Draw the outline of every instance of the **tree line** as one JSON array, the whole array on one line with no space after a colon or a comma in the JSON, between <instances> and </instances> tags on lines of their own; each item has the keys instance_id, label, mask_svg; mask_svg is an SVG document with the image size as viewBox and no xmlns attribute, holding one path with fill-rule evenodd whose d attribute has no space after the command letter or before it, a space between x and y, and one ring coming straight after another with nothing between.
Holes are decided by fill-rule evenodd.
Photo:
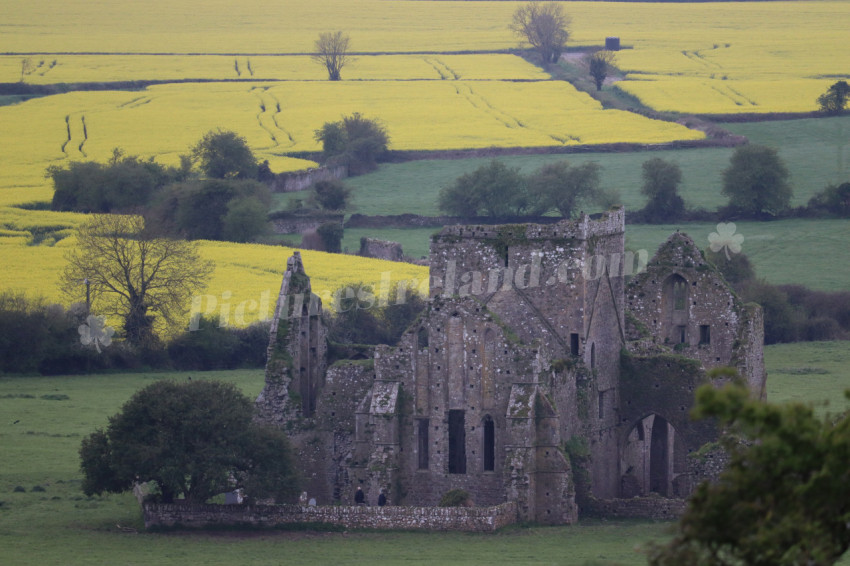
<instances>
[{"instance_id":1,"label":"tree line","mask_svg":"<svg viewBox=\"0 0 850 566\"><path fill-rule=\"evenodd\" d=\"M722 173L722 194L729 198L728 203L714 213L689 210L678 191L684 176L678 164L656 157L643 162L641 170L641 193L647 198L644 208L628 213L629 223L668 223L695 219L702 220L752 219L767 220L791 216L823 216L850 217L850 182L826 187L812 198L804 208L791 208L793 192L787 168L775 149L758 145L745 145L737 148L732 155L728 166ZM438 196L438 208L446 214L463 217L486 216L494 217L559 215L568 218L591 206L606 208L621 201L618 192L604 189L600 184L601 166L593 161L575 165L565 161L545 165L527 176L497 160L493 160L473 171L460 176L450 185L442 188Z\"/></svg>"}]
</instances>

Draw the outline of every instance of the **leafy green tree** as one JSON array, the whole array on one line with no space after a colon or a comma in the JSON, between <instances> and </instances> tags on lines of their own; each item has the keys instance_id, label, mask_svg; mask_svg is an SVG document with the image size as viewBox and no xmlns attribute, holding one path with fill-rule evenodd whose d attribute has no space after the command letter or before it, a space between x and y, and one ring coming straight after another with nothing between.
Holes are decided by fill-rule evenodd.
<instances>
[{"instance_id":1,"label":"leafy green tree","mask_svg":"<svg viewBox=\"0 0 850 566\"><path fill-rule=\"evenodd\" d=\"M593 162L587 162L577 166L570 166L568 162L563 161L545 165L533 174L528 181L528 191L531 196L531 200L537 204L536 212L543 213L555 208L564 218L569 218L578 212L578 207L582 204L594 201L599 195L600 176L601 166Z\"/></svg>"},{"instance_id":2,"label":"leafy green tree","mask_svg":"<svg viewBox=\"0 0 850 566\"><path fill-rule=\"evenodd\" d=\"M844 218L850 217L850 182L846 182L839 185L831 185L811 198L808 204L809 210L813 212L834 215Z\"/></svg>"},{"instance_id":3,"label":"leafy green tree","mask_svg":"<svg viewBox=\"0 0 850 566\"><path fill-rule=\"evenodd\" d=\"M168 167L154 163L153 159L143 160L135 156L127 156L119 149L115 149L109 162L105 164L90 162L72 162L66 166L50 166L45 174L53 181L54 193L52 204L52 210L88 212L132 212L147 205L166 185L188 178L188 169Z\"/></svg>"},{"instance_id":4,"label":"leafy green tree","mask_svg":"<svg viewBox=\"0 0 850 566\"><path fill-rule=\"evenodd\" d=\"M260 199L254 196L249 196L245 198L232 199L227 206L227 212L222 218L222 225L221 236L223 240L242 243L255 241L268 232L268 205L263 203Z\"/></svg>"},{"instance_id":5,"label":"leafy green tree","mask_svg":"<svg viewBox=\"0 0 850 566\"><path fill-rule=\"evenodd\" d=\"M213 268L212 262L202 260L195 245L188 241L155 237L144 230L144 220L137 216L107 215L93 215L89 221L77 230L77 245L70 249L65 257L67 264L61 280L65 293L74 300L81 300L86 287L81 284L87 280L91 296L92 309L96 314L119 317L123 320L126 340L134 345L149 346L157 342L154 316L158 315L162 322L177 328L179 317L185 313L191 297L204 288Z\"/></svg>"},{"instance_id":6,"label":"leafy green tree","mask_svg":"<svg viewBox=\"0 0 850 566\"><path fill-rule=\"evenodd\" d=\"M350 37L341 31L335 32L321 32L314 45L315 52L311 57L317 62L325 67L328 73L329 80L333 81L337 81L341 80L341 70L354 59L348 54L350 43Z\"/></svg>"},{"instance_id":7,"label":"leafy green tree","mask_svg":"<svg viewBox=\"0 0 850 566\"><path fill-rule=\"evenodd\" d=\"M678 165L659 158L653 158L643 163L642 168L643 183L641 191L648 199L647 203L643 210L645 220L652 223L661 223L675 221L681 219L685 212L684 200L678 195L678 187L682 180L682 172Z\"/></svg>"},{"instance_id":8,"label":"leafy green tree","mask_svg":"<svg viewBox=\"0 0 850 566\"><path fill-rule=\"evenodd\" d=\"M335 343L352 345L363 344L397 344L403 334L425 308L425 301L415 290L407 288L401 291L398 285L391 288L387 297L381 298L377 297L372 286L361 282L348 285L335 290L332 294L333 300L333 314L328 317L328 339Z\"/></svg>"},{"instance_id":9,"label":"leafy green tree","mask_svg":"<svg viewBox=\"0 0 850 566\"><path fill-rule=\"evenodd\" d=\"M569 35L570 18L565 14L561 3L553 2L543 3L532 1L521 5L515 10L510 27L514 34L538 52L544 65L557 62L565 48Z\"/></svg>"},{"instance_id":10,"label":"leafy green tree","mask_svg":"<svg viewBox=\"0 0 850 566\"><path fill-rule=\"evenodd\" d=\"M775 405L752 399L747 389L736 384L719 389L705 385L697 391L696 418L714 418L726 430L720 441L731 461L715 483L704 483L697 488L678 524L674 538L667 544L651 549L649 563L654 566L692 565L697 566L793 566L834 564L850 546L850 427L850 415L818 417L811 407L798 403Z\"/></svg>"},{"instance_id":11,"label":"leafy green tree","mask_svg":"<svg viewBox=\"0 0 850 566\"><path fill-rule=\"evenodd\" d=\"M722 251L714 251L707 249L704 253L706 259L716 266L720 271L726 280L734 287L738 288L741 283L751 280L755 278L755 271L747 256L743 253L729 254Z\"/></svg>"},{"instance_id":12,"label":"leafy green tree","mask_svg":"<svg viewBox=\"0 0 850 566\"><path fill-rule=\"evenodd\" d=\"M736 149L731 158L729 167L723 171L723 194L729 197L729 207L734 211L753 217L774 217L786 210L789 206L793 191L788 181L789 172L775 149L757 145L745 145Z\"/></svg>"},{"instance_id":13,"label":"leafy green tree","mask_svg":"<svg viewBox=\"0 0 850 566\"><path fill-rule=\"evenodd\" d=\"M350 175L358 175L377 169L377 163L385 157L388 151L389 137L385 127L378 120L366 118L356 112L349 116L343 116L342 120L335 122L327 122L320 129L315 131L315 138L323 145L323 154L325 161L332 163L343 163L347 165Z\"/></svg>"},{"instance_id":14,"label":"leafy green tree","mask_svg":"<svg viewBox=\"0 0 850 566\"><path fill-rule=\"evenodd\" d=\"M199 168L207 177L217 179L228 179L232 178L245 179L256 179L258 172L258 163L245 138L232 131L219 130L209 131L203 137L192 149L192 159L199 164Z\"/></svg>"},{"instance_id":15,"label":"leafy green tree","mask_svg":"<svg viewBox=\"0 0 850 566\"><path fill-rule=\"evenodd\" d=\"M850 94L850 84L843 80L835 83L829 87L827 91L818 97L817 101L822 112L833 114L841 113L845 110Z\"/></svg>"},{"instance_id":16,"label":"leafy green tree","mask_svg":"<svg viewBox=\"0 0 850 566\"><path fill-rule=\"evenodd\" d=\"M311 201L316 203L319 207L325 210L342 210L347 207L350 194L349 189L341 182L337 180L324 180L322 181L317 181L312 187Z\"/></svg>"},{"instance_id":17,"label":"leafy green tree","mask_svg":"<svg viewBox=\"0 0 850 566\"><path fill-rule=\"evenodd\" d=\"M601 91L604 82L607 77L611 67L615 59L615 52L607 50L601 50L593 53L588 59L589 74L594 78L597 91Z\"/></svg>"},{"instance_id":18,"label":"leafy green tree","mask_svg":"<svg viewBox=\"0 0 850 566\"><path fill-rule=\"evenodd\" d=\"M173 237L184 237L190 239L229 240L242 242L251 241L265 233L267 229L267 217L271 194L267 185L251 180L223 179L211 179L171 185L161 192L154 206L146 211L146 219L150 228L158 233Z\"/></svg>"},{"instance_id":19,"label":"leafy green tree","mask_svg":"<svg viewBox=\"0 0 850 566\"><path fill-rule=\"evenodd\" d=\"M524 177L520 173L518 168L509 168L502 161L492 160L487 164L481 166L474 171L460 176L452 186L441 188L438 199L438 208L446 213L461 216L475 216L481 214L489 216L503 216L523 214L530 208L531 202Z\"/></svg>"},{"instance_id":20,"label":"leafy green tree","mask_svg":"<svg viewBox=\"0 0 850 566\"><path fill-rule=\"evenodd\" d=\"M324 251L332 253L340 253L342 250L341 243L344 233L343 226L338 222L326 222L318 227L316 231L323 243Z\"/></svg>"},{"instance_id":21,"label":"leafy green tree","mask_svg":"<svg viewBox=\"0 0 850 566\"><path fill-rule=\"evenodd\" d=\"M156 482L162 502L172 502L180 496L193 503L203 503L214 495L244 486L251 497L274 497L283 501L299 491L290 448L284 432L255 424L253 403L231 383L197 380L183 383L168 381L155 382L134 394L110 420L106 430L98 430L83 440L80 451L84 493L91 495L106 492L119 493L131 490L136 482Z\"/></svg>"}]
</instances>

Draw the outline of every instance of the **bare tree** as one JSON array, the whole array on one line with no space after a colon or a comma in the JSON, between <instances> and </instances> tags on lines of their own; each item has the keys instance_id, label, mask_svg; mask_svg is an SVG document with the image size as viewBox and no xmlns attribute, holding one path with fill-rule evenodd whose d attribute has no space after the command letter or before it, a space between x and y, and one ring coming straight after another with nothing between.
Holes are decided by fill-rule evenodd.
<instances>
[{"instance_id":1,"label":"bare tree","mask_svg":"<svg viewBox=\"0 0 850 566\"><path fill-rule=\"evenodd\" d=\"M20 81L21 83L25 82L25 76L33 73L35 69L35 66L31 58L22 58L21 61L21 76Z\"/></svg>"},{"instance_id":2,"label":"bare tree","mask_svg":"<svg viewBox=\"0 0 850 566\"><path fill-rule=\"evenodd\" d=\"M601 50L593 53L588 59L589 71L595 82L597 91L600 91L609 71L615 60L615 52L606 50Z\"/></svg>"},{"instance_id":3,"label":"bare tree","mask_svg":"<svg viewBox=\"0 0 850 566\"><path fill-rule=\"evenodd\" d=\"M81 291L84 280L91 293L92 306L100 314L120 317L124 322L125 336L128 342L138 345L146 345L155 341L154 314L159 315L163 322L175 325L179 316L187 311L192 295L203 289L213 269L213 263L199 258L196 244L187 241L150 237L144 230L144 220L137 216L101 214L93 216L91 220L79 228L77 235L77 246L66 255L67 265L61 280L67 295L74 297Z\"/></svg>"},{"instance_id":4,"label":"bare tree","mask_svg":"<svg viewBox=\"0 0 850 566\"><path fill-rule=\"evenodd\" d=\"M517 8L513 15L513 19L510 29L525 42L531 45L540 54L543 65L557 62L566 45L569 35L570 18L564 12L562 4L553 2L543 4L536 1L532 1Z\"/></svg>"},{"instance_id":5,"label":"bare tree","mask_svg":"<svg viewBox=\"0 0 850 566\"><path fill-rule=\"evenodd\" d=\"M321 33L315 43L315 52L312 56L315 61L325 66L328 72L329 80L334 81L341 80L341 70L347 64L353 61L348 52L350 41L350 37L341 31L334 32L325 32Z\"/></svg>"}]
</instances>

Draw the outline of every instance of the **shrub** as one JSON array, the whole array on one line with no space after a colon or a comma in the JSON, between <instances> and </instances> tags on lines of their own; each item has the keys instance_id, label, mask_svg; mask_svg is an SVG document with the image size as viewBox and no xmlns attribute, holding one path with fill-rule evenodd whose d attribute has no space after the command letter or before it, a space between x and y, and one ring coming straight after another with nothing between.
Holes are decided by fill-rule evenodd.
<instances>
[{"instance_id":1,"label":"shrub","mask_svg":"<svg viewBox=\"0 0 850 566\"><path fill-rule=\"evenodd\" d=\"M346 209L350 195L350 191L339 180L325 180L317 181L312 187L312 193L309 199L324 210L341 210Z\"/></svg>"},{"instance_id":2,"label":"shrub","mask_svg":"<svg viewBox=\"0 0 850 566\"><path fill-rule=\"evenodd\" d=\"M443 494L438 505L440 507L472 507L473 503L470 495L465 489L452 489Z\"/></svg>"},{"instance_id":3,"label":"shrub","mask_svg":"<svg viewBox=\"0 0 850 566\"><path fill-rule=\"evenodd\" d=\"M343 116L341 121L325 123L320 129L315 131L315 138L323 145L323 154L326 161L345 163L348 167L349 175L357 175L369 172L377 168L377 163L385 158L388 149L389 137L385 128L378 120L366 118L356 112L349 116Z\"/></svg>"},{"instance_id":4,"label":"shrub","mask_svg":"<svg viewBox=\"0 0 850 566\"><path fill-rule=\"evenodd\" d=\"M189 370L206 371L210 370L263 367L269 339L269 323L257 323L246 328L240 329L219 326L219 320L214 317L200 317L197 330L185 332L174 338L167 346L168 356L174 368L180 370Z\"/></svg>"},{"instance_id":5,"label":"shrub","mask_svg":"<svg viewBox=\"0 0 850 566\"><path fill-rule=\"evenodd\" d=\"M321 239L324 249L324 251L332 253L339 253L342 251L341 246L341 242L344 234L344 230L341 224L337 222L328 222L321 225L317 228L317 233Z\"/></svg>"},{"instance_id":6,"label":"shrub","mask_svg":"<svg viewBox=\"0 0 850 566\"><path fill-rule=\"evenodd\" d=\"M271 199L269 187L256 181L228 179L224 180L212 179L173 184L160 193L153 207L145 213L146 226L155 232L166 235L191 239L226 240L241 242L253 241L267 232L267 212Z\"/></svg>"},{"instance_id":7,"label":"shrub","mask_svg":"<svg viewBox=\"0 0 850 566\"><path fill-rule=\"evenodd\" d=\"M47 176L53 181L54 191L51 209L62 211L95 212L130 212L148 204L161 189L168 184L186 179L188 171L183 169L167 167L154 163L153 159L143 160L135 156L124 156L122 151L115 149L111 160L106 165L93 162L72 162L66 167L52 166L47 169Z\"/></svg>"},{"instance_id":8,"label":"shrub","mask_svg":"<svg viewBox=\"0 0 850 566\"><path fill-rule=\"evenodd\" d=\"M258 172L258 164L245 138L231 131L220 130L214 131L209 131L203 137L192 149L192 159L199 163L199 168L207 177L217 179L227 179L231 178L244 179L256 179Z\"/></svg>"},{"instance_id":9,"label":"shrub","mask_svg":"<svg viewBox=\"0 0 850 566\"><path fill-rule=\"evenodd\" d=\"M844 218L850 218L850 181L839 185L830 185L810 199L808 203L808 207L809 212L820 215L832 215Z\"/></svg>"}]
</instances>

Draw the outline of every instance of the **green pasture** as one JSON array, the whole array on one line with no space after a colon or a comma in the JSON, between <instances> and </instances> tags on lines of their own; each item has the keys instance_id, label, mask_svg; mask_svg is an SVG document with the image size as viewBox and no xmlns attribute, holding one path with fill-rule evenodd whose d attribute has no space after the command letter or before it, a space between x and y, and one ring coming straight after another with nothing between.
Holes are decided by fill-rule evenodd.
<instances>
[{"instance_id":1,"label":"green pasture","mask_svg":"<svg viewBox=\"0 0 850 566\"><path fill-rule=\"evenodd\" d=\"M603 153L593 152L576 154L504 156L497 158L512 167L517 167L527 174L548 163L563 160L576 164L591 160L602 166L602 187L618 190L627 209L638 209L644 207L645 199L640 193L642 164L651 158L658 157L678 164L684 174L680 192L688 207L713 210L726 204L728 199L722 195L722 172L728 165L733 149L727 148L690 149ZM811 197L829 184L846 181L850 176L850 150L847 146L850 139L850 115L845 117L725 124L720 125L735 134L745 135L752 144L766 145L778 150L790 173L794 189L793 206L805 205ZM477 158L446 160L425 160L383 165L374 173L349 179L345 182L353 190L353 212L370 215L385 215L409 213L424 215L438 215L437 196L441 187L451 185L456 178L487 163L491 158Z\"/></svg>"},{"instance_id":2,"label":"green pasture","mask_svg":"<svg viewBox=\"0 0 850 566\"><path fill-rule=\"evenodd\" d=\"M741 251L751 260L758 276L774 284L801 284L816 289L828 291L847 290L850 279L850 247L846 244L850 233L850 220L806 220L795 219L771 222L735 222L736 233L744 236ZM705 250L709 245L708 235L717 230L716 223L685 223L678 225L626 225L626 247L634 250L647 249L651 258L657 248L674 231L679 229L691 236L699 247Z\"/></svg>"},{"instance_id":3,"label":"green pasture","mask_svg":"<svg viewBox=\"0 0 850 566\"><path fill-rule=\"evenodd\" d=\"M758 276L774 284L802 284L818 290L833 291L847 290L850 279L850 247L847 242L850 237L850 219L811 220L793 219L770 222L736 222L736 233L744 236L741 251L752 261ZM709 246L708 235L717 231L717 223L683 223L666 225L626 225L626 248L633 250L646 249L650 258L662 243L677 229L686 233L704 250ZM363 236L401 242L406 255L416 258L427 256L430 236L439 228L392 229L346 229L343 244L354 254L359 248L359 240Z\"/></svg>"},{"instance_id":4,"label":"green pasture","mask_svg":"<svg viewBox=\"0 0 850 566\"><path fill-rule=\"evenodd\" d=\"M755 265L758 275L775 284L802 284L821 290L845 290L850 279L850 250L846 244L850 229L850 220L806 220L794 219L772 222L737 222L737 232L745 236L743 251ZM723 124L729 131L746 136L751 142L777 148L791 173L795 206L806 204L809 198L829 184L850 178L850 160L846 140L850 139L850 117ZM721 193L722 171L727 167L732 148L700 149L554 155L506 156L498 158L528 173L547 163L563 159L576 163L591 160L603 165L602 186L619 191L626 209L639 209L646 203L640 192L642 163L655 156L678 163L683 172L682 195L689 207L714 210L728 201ZM487 163L489 157L451 160L426 160L382 165L376 172L344 181L352 190L352 212L370 215L391 215L409 213L438 216L436 201L440 188L451 184L459 176ZM632 249L647 249L650 254L677 228L689 233L700 247L708 246L708 235L717 229L715 223L681 223L661 226L633 225L627 226L627 246ZM347 229L342 246L352 252L358 250L360 237L365 236L401 242L407 256L418 258L428 254L429 238L436 228ZM276 195L276 208L284 208L291 198L304 198L304 193Z\"/></svg>"},{"instance_id":5,"label":"green pasture","mask_svg":"<svg viewBox=\"0 0 850 566\"><path fill-rule=\"evenodd\" d=\"M650 540L663 540L669 524L637 521L586 521L571 527L512 527L494 535L451 533L360 532L344 533L287 532L269 531L249 533L242 531L153 534L143 533L138 504L130 494L87 498L80 490L77 451L83 437L103 425L135 391L157 379L220 379L234 382L253 398L263 386L262 369L223 372L149 373L0 379L0 535L3 564L20 565L136 564L140 565L233 564L406 564L617 565L646 564L641 549ZM850 351L840 343L804 343L766 347L769 399L775 401L795 400L816 403L831 398L830 410L840 410L843 389L850 386Z\"/></svg>"}]
</instances>

